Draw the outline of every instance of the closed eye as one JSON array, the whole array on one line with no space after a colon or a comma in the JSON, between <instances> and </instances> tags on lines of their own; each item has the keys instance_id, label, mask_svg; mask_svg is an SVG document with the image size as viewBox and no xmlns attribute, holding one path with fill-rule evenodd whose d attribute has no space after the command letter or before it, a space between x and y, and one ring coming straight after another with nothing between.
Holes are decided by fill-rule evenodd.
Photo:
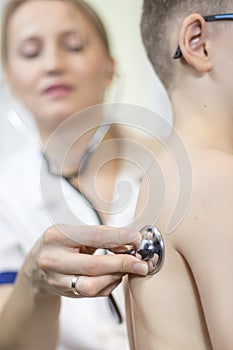
<instances>
[{"instance_id":1,"label":"closed eye","mask_svg":"<svg viewBox=\"0 0 233 350\"><path fill-rule=\"evenodd\" d=\"M78 52L83 51L84 47L84 45L78 44L74 45L76 44L67 44L66 47L69 51Z\"/></svg>"},{"instance_id":2,"label":"closed eye","mask_svg":"<svg viewBox=\"0 0 233 350\"><path fill-rule=\"evenodd\" d=\"M39 56L39 52L37 51L33 52L21 52L21 56L24 58L29 59L35 58Z\"/></svg>"},{"instance_id":3,"label":"closed eye","mask_svg":"<svg viewBox=\"0 0 233 350\"><path fill-rule=\"evenodd\" d=\"M29 38L22 42L19 48L19 53L21 57L28 59L32 58L36 58L40 53L42 44L38 38Z\"/></svg>"},{"instance_id":4,"label":"closed eye","mask_svg":"<svg viewBox=\"0 0 233 350\"><path fill-rule=\"evenodd\" d=\"M85 49L86 41L82 34L76 31L71 31L69 32L63 33L61 39L64 46L67 50L75 52L80 52L84 50Z\"/></svg>"}]
</instances>

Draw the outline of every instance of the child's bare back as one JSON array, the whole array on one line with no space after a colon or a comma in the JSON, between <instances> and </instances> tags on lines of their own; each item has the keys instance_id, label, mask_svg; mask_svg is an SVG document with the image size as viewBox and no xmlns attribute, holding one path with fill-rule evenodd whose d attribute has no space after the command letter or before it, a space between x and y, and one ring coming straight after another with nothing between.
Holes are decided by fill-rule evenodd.
<instances>
[{"instance_id":1,"label":"child's bare back","mask_svg":"<svg viewBox=\"0 0 233 350\"><path fill-rule=\"evenodd\" d=\"M179 183L178 170L189 166L186 161L175 164L167 151L162 153L158 161L159 167L164 175L166 196L157 197L158 186L161 182L161 177L156 166L149 171L147 181L144 182L139 200L138 216L145 202L148 185L156 198L156 205L162 209L162 214L154 224L158 227L162 234L165 242L165 257L162 267L157 274L142 278L133 276L129 278L130 296L128 300L131 310L128 315L133 321L131 344L131 349L166 350L208 350L213 349L209 334L216 339L217 349L231 349L220 347L222 335L230 337L233 345L232 332L228 333L230 325L226 326L227 319L233 319L233 298L229 296L228 289L233 290L232 268L233 264L232 250L233 244L233 219L231 214L233 206L233 187L232 183L233 169L233 156L222 152L189 148L189 153L192 169L192 184L190 202L183 214L183 219L174 231L167 233L172 213L176 205L180 187L190 183L188 178L186 184ZM223 257L222 250L223 244L228 245ZM140 227L149 222L139 222ZM159 202L166 198L164 204ZM150 202L147 209L150 211ZM156 207L155 211L160 212Z\"/></svg>"}]
</instances>

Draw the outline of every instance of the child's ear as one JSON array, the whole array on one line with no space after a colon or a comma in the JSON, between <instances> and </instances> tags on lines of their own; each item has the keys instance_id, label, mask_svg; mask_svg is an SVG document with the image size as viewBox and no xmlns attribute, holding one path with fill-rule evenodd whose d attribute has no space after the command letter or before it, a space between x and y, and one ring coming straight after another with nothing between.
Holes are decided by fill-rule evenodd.
<instances>
[{"instance_id":1,"label":"child's ear","mask_svg":"<svg viewBox=\"0 0 233 350\"><path fill-rule=\"evenodd\" d=\"M198 72L206 72L211 70L212 66L210 56L210 47L208 37L207 28L207 24L204 18L199 14L193 14L185 18L183 22L179 37L179 43L182 54L184 60Z\"/></svg>"}]
</instances>

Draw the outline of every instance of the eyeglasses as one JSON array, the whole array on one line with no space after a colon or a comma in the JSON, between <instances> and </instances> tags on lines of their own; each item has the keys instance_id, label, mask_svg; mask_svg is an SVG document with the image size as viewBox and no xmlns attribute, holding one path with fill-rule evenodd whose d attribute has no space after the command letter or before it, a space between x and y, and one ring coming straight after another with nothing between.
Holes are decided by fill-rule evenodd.
<instances>
[{"instance_id":1,"label":"eyeglasses","mask_svg":"<svg viewBox=\"0 0 233 350\"><path fill-rule=\"evenodd\" d=\"M233 13L229 13L227 14L220 14L204 16L203 17L206 22L210 22L226 20L233 20ZM173 59L177 59L181 57L182 57L182 53L180 48L178 45L178 47L174 55L173 54Z\"/></svg>"}]
</instances>

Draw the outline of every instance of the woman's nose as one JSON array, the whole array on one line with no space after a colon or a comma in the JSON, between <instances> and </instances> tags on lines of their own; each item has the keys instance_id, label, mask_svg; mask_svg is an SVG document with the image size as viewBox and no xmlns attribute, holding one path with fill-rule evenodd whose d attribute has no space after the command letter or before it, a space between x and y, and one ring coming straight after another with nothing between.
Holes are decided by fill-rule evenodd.
<instances>
[{"instance_id":1,"label":"woman's nose","mask_svg":"<svg viewBox=\"0 0 233 350\"><path fill-rule=\"evenodd\" d=\"M66 65L65 57L64 56L62 52L58 46L54 44L50 44L45 50L44 55L44 69L47 74L61 74L64 72Z\"/></svg>"}]
</instances>

